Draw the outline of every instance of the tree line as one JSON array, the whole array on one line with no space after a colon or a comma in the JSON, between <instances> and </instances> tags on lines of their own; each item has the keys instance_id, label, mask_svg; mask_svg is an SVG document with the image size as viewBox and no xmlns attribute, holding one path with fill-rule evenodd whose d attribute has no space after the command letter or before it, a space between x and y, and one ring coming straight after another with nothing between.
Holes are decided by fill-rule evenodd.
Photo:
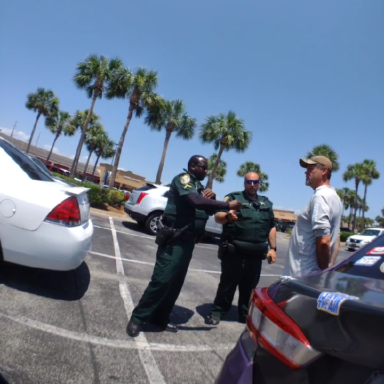
<instances>
[{"instance_id":1,"label":"tree line","mask_svg":"<svg viewBox=\"0 0 384 384\"><path fill-rule=\"evenodd\" d=\"M97 159L93 168L93 176L99 159L114 157L112 171L109 182L110 189L114 185L126 135L133 117L139 118L144 117L144 122L154 131L165 131L165 138L161 157L156 176L156 183L160 184L169 143L173 134L185 140L192 139L196 131L197 121L187 113L183 100L166 100L155 92L158 84L157 72L143 68L133 70L126 68L121 60L117 58L109 59L101 55L92 54L77 64L73 81L77 88L86 92L87 97L91 99L90 108L84 111L76 111L73 116L59 108L59 100L52 91L38 88L36 93L27 94L26 107L37 113L27 148L28 153L40 118L45 116L45 124L54 135L52 147L46 161L48 162L55 144L61 135L72 136L80 129L81 133L71 169L71 178L75 177L84 142L89 153L86 164L86 170L92 154L96 153ZM213 181L223 182L226 171L226 163L222 158L223 153L233 150L239 153L245 152L252 140L252 132L245 129L244 121L236 116L235 112L230 111L226 114L208 116L200 127L199 138L203 144L212 143L216 152L209 158L207 188L212 188ZM380 177L374 160L365 159L363 162L349 165L343 175L344 181L355 180L355 191L345 188L337 190L346 210L350 207L349 223L355 230L358 211L362 213L362 227L366 221L364 213L368 210L367 201L367 189L372 182ZM100 117L93 112L97 101L103 97L107 99L126 99L128 103L127 117L124 123L119 142L116 144L108 137L108 133L100 122ZM260 191L267 191L269 186L268 175L262 171L259 163L245 162L238 168L237 175L242 176L249 172L257 172L260 177ZM319 155L327 156L333 162L333 173L339 170L338 154L329 146L322 143L307 153L307 157ZM364 196L360 199L358 192L360 184L364 184Z\"/></svg>"},{"instance_id":2,"label":"tree line","mask_svg":"<svg viewBox=\"0 0 384 384\"><path fill-rule=\"evenodd\" d=\"M133 117L139 118L144 116L145 123L153 130L160 131L165 130L165 138L161 158L156 176L156 183L160 184L168 147L172 134L179 138L189 140L194 136L197 126L197 121L187 114L186 107L182 100L166 100L155 92L158 83L157 72L141 68L133 71L125 67L122 61L118 58L108 59L104 56L92 54L83 61L78 63L73 80L77 88L84 90L91 101L90 108L84 111L76 111L73 117L67 112L59 110L59 100L52 91L42 88L38 88L36 93L31 93L27 95L26 107L37 113L35 122L28 142L27 153L29 151L39 120L43 115L46 119L45 124L55 136L50 153L46 161L48 162L54 146L61 135L72 136L80 129L81 134L73 161L70 176L75 177L82 148L85 143L89 153L87 165L93 152L97 154L97 160L94 166L95 171L99 158L114 158L111 176L109 182L109 188L114 185L126 135ZM207 188L212 188L213 181L223 182L226 171L226 163L221 159L223 152L234 150L239 153L244 152L250 145L252 138L252 132L245 129L244 121L237 117L232 110L225 114L220 114L216 116L208 116L199 133L199 138L202 143L213 143L216 151L209 159L209 167ZM128 100L128 110L127 117L122 130L119 142L115 145L109 138L105 128L101 125L99 116L94 113L96 101L103 97L110 99L118 98ZM254 171L260 174L261 190L268 190L268 175L262 172L258 163L246 162L240 166L237 175L242 176L248 172Z\"/></svg>"}]
</instances>

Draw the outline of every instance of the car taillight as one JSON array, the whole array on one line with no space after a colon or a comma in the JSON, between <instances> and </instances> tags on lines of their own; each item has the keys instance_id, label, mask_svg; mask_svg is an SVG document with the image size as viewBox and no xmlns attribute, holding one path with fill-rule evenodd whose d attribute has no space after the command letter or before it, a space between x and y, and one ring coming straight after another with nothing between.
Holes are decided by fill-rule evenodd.
<instances>
[{"instance_id":1,"label":"car taillight","mask_svg":"<svg viewBox=\"0 0 384 384\"><path fill-rule=\"evenodd\" d=\"M149 194L145 192L141 192L138 199L137 198L136 204L140 204L140 203L145 196Z\"/></svg>"},{"instance_id":2,"label":"car taillight","mask_svg":"<svg viewBox=\"0 0 384 384\"><path fill-rule=\"evenodd\" d=\"M247 319L247 328L254 342L269 352L284 363L294 369L297 369L321 355L321 353L313 349L309 342L296 323L288 316L284 312L269 296L266 288L258 288L253 291L253 295L250 304L249 315Z\"/></svg>"},{"instance_id":3,"label":"car taillight","mask_svg":"<svg viewBox=\"0 0 384 384\"><path fill-rule=\"evenodd\" d=\"M76 197L72 196L65 200L54 208L49 214L46 218L45 221L61 225L68 226L76 226L81 224L81 217L78 202Z\"/></svg>"}]
</instances>

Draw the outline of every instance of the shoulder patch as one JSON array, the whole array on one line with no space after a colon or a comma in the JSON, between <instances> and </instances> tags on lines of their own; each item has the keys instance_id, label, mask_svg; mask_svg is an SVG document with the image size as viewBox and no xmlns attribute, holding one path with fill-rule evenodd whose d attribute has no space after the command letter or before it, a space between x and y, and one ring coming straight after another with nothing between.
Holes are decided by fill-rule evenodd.
<instances>
[{"instance_id":1,"label":"shoulder patch","mask_svg":"<svg viewBox=\"0 0 384 384\"><path fill-rule=\"evenodd\" d=\"M185 185L189 184L190 180L190 178L189 174L185 174L181 176L180 175L180 180L181 184Z\"/></svg>"}]
</instances>

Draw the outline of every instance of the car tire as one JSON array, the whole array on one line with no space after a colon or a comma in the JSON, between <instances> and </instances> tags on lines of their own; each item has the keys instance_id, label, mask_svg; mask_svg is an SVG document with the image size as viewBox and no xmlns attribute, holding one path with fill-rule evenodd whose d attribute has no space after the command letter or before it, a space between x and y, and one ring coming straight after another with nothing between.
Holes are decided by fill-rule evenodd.
<instances>
[{"instance_id":1,"label":"car tire","mask_svg":"<svg viewBox=\"0 0 384 384\"><path fill-rule=\"evenodd\" d=\"M158 212L154 212L149 215L145 223L145 228L148 233L152 235L156 235L157 229L157 222L161 217L163 213L164 212L156 211Z\"/></svg>"}]
</instances>

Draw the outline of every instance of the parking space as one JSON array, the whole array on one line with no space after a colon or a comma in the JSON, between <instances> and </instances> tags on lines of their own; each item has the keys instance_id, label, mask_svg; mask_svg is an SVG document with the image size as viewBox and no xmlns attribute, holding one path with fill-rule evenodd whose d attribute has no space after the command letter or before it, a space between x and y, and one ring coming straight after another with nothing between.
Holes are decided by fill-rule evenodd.
<instances>
[{"instance_id":1,"label":"parking space","mask_svg":"<svg viewBox=\"0 0 384 384\"><path fill-rule=\"evenodd\" d=\"M213 383L226 356L237 340L244 326L237 322L237 306L233 306L226 319L217 327L206 325L205 320L216 291L220 274L220 263L217 257L217 246L213 240L197 245L182 292L171 315L171 319L180 325L180 332L172 334L149 328L135 340L126 336L125 329L132 309L138 302L150 279L155 258L156 247L153 237L145 234L139 226L125 217L111 217L101 215L92 217L94 227L93 250L77 270L68 272L54 272L4 264L0 271L0 374L10 383L199 383ZM274 266L264 263L260 285L269 285L281 274L288 241L284 234L278 233L278 261Z\"/></svg>"}]
</instances>

